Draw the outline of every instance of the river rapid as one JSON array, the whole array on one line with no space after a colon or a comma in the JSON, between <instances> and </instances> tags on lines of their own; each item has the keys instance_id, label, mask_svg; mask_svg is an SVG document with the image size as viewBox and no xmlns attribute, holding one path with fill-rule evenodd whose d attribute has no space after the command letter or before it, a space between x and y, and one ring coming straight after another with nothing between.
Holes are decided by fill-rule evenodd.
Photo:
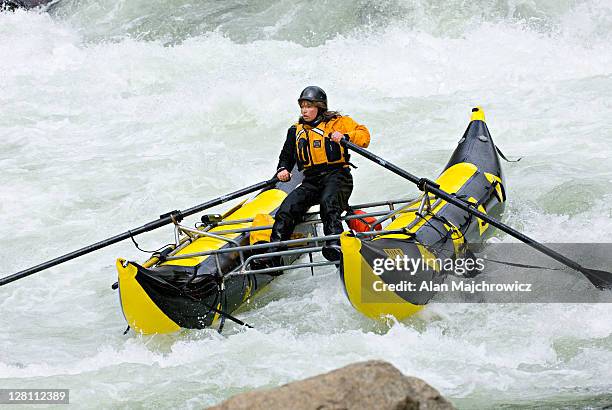
<instances>
[{"instance_id":1,"label":"river rapid","mask_svg":"<svg viewBox=\"0 0 612 410\"><path fill-rule=\"evenodd\" d=\"M172 209L183 209L272 176L287 128L298 116L296 97L304 86L317 83L327 91L331 106L369 126L373 151L418 175L434 177L441 171L467 124L472 105L483 105L493 139L509 157L524 157L519 163L504 163L509 201L503 220L542 242L612 242L612 3L608 0L473 0L311 1L63 0L47 9L0 14L0 273L6 275L144 223ZM237 316L256 328L244 330L228 324L222 336L211 330L186 330L174 335L122 335L126 325L112 283L116 281L115 258L143 261L146 257L127 241L0 288L0 388L71 388L71 402L81 408L202 408L240 392L282 384L367 359L386 359L405 373L425 379L460 408L525 407L597 408L612 404L612 306L608 304L432 304L410 321L377 323L364 318L348 304L334 269L286 273L259 295ZM364 159L355 158L353 203L417 195L417 188ZM153 249L172 241L172 230L166 227L138 238L141 248ZM500 233L495 241L512 241Z\"/></svg>"}]
</instances>

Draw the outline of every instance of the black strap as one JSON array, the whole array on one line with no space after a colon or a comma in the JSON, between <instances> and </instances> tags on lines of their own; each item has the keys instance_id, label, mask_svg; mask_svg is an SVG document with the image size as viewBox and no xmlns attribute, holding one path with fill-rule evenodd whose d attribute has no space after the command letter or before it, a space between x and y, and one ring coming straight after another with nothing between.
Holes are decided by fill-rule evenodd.
<instances>
[{"instance_id":1,"label":"black strap","mask_svg":"<svg viewBox=\"0 0 612 410\"><path fill-rule=\"evenodd\" d=\"M173 248L174 244L167 244L153 251L146 250L142 249L136 241L131 230L128 232L133 243L138 250L144 253L154 254L159 252L163 250L166 252L166 256ZM158 255L153 255L156 256L161 256L160 259L164 256L162 251L162 254Z\"/></svg>"},{"instance_id":2,"label":"black strap","mask_svg":"<svg viewBox=\"0 0 612 410\"><path fill-rule=\"evenodd\" d=\"M220 301L222 308L223 311L227 310L227 297L224 291L225 290L221 290ZM218 333L221 334L225 323L225 316L221 316L220 323L219 321Z\"/></svg>"},{"instance_id":3,"label":"black strap","mask_svg":"<svg viewBox=\"0 0 612 410\"><path fill-rule=\"evenodd\" d=\"M533 269L554 270L556 271L565 269L561 268L555 268L533 265L523 264L497 260L478 256L468 249L472 256L486 261L510 266L526 268ZM428 249L435 249L443 252L446 250L438 246L432 244L428 244L418 241L418 243L422 245Z\"/></svg>"},{"instance_id":4,"label":"black strap","mask_svg":"<svg viewBox=\"0 0 612 410\"><path fill-rule=\"evenodd\" d=\"M509 160L503 153L496 144L495 147L497 152L500 156L503 159L507 162L518 162L523 158L521 157L517 158L519 159L513 160Z\"/></svg>"},{"instance_id":5,"label":"black strap","mask_svg":"<svg viewBox=\"0 0 612 410\"><path fill-rule=\"evenodd\" d=\"M482 257L477 256L479 258L486 261L510 266L526 268L534 269L553 270L564 270L561 268L553 268L534 265L529 265L525 264L515 263L505 261L501 261Z\"/></svg>"},{"instance_id":6,"label":"black strap","mask_svg":"<svg viewBox=\"0 0 612 410\"><path fill-rule=\"evenodd\" d=\"M450 232L449 230L451 240L453 239L452 236L452 231L456 232L460 235L457 239L465 238L465 236L463 232L456 226L452 223L445 217L443 215L431 214L435 216L432 217L435 218L441 221L450 227Z\"/></svg>"},{"instance_id":7,"label":"black strap","mask_svg":"<svg viewBox=\"0 0 612 410\"><path fill-rule=\"evenodd\" d=\"M344 159L347 164L355 169L357 169L357 166L356 166L350 162L350 154L348 149L342 144L337 144L341 146L339 147L344 150ZM348 141L350 141L348 134L344 134L344 139ZM331 132L330 135L331 137Z\"/></svg>"},{"instance_id":8,"label":"black strap","mask_svg":"<svg viewBox=\"0 0 612 410\"><path fill-rule=\"evenodd\" d=\"M433 213L430 211L428 211L424 214L420 214L422 213L416 212L415 214L420 217L424 220L424 225L427 225L437 232L442 240L446 238L446 234L443 233L438 229L431 223L431 219L435 219L444 224L444 221L443 221ZM432 217L428 219L425 216L428 215L432 215Z\"/></svg>"}]
</instances>

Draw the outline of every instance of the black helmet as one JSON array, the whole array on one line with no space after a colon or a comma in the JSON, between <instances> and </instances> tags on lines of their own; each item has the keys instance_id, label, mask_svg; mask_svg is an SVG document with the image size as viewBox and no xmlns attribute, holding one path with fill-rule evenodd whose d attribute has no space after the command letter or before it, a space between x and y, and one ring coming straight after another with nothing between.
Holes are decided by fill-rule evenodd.
<instances>
[{"instance_id":1,"label":"black helmet","mask_svg":"<svg viewBox=\"0 0 612 410\"><path fill-rule=\"evenodd\" d=\"M326 94L323 89L317 86L307 86L301 93L298 99L298 103L304 100L314 102L319 102L323 104L325 109L327 109L327 98Z\"/></svg>"}]
</instances>

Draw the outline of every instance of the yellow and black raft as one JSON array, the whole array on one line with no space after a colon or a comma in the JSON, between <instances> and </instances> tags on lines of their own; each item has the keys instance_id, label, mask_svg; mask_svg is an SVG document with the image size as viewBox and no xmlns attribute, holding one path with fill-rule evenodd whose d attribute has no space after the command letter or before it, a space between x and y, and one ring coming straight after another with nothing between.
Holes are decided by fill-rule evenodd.
<instances>
[{"instance_id":1,"label":"yellow and black raft","mask_svg":"<svg viewBox=\"0 0 612 410\"><path fill-rule=\"evenodd\" d=\"M346 295L354 307L366 316L373 318L390 315L400 320L417 312L435 295L436 286L444 281L449 272L445 269L446 261L455 261L468 255L467 244L481 243L492 234L493 227L469 213L426 192L421 197L376 222L380 222L392 215L395 219L384 228L389 231L401 229L403 233L383 234L370 238L359 239L350 232L344 232L341 238L342 263L339 271ZM475 208L491 217L498 218L503 211L506 199L502 171L497 149L488 130L483 110L478 107L473 110L470 122L445 168L436 181L441 189L470 204Z\"/></svg>"},{"instance_id":2,"label":"yellow and black raft","mask_svg":"<svg viewBox=\"0 0 612 410\"><path fill-rule=\"evenodd\" d=\"M439 249L459 255L461 243L479 241L492 230L466 213L429 194L415 201L407 199L387 200L358 205L353 208L386 208L344 217L345 222L352 219L375 220L371 225L380 229L356 233L346 232L341 235L318 236L316 226L321 222L316 212L307 214L304 222L298 224L290 240L267 244L273 217L287 194L301 182L303 175L294 169L292 181L285 183L279 182L274 186L241 203L221 216L205 215L200 225L192 229L175 221L175 243L141 264L123 259L117 259L118 283L121 306L128 325L139 333L172 333L182 328L199 329L218 325L220 331L226 319L242 324L232 313L277 275L288 269L310 268L338 264L348 299L361 312L373 318L388 314L403 318L419 310L432 296L431 292L406 294L402 292L370 292L375 281L392 281L387 273L377 277L373 272L374 259L402 254L430 256ZM500 215L505 200L501 170L495 147L484 122L484 115L481 110L474 112L470 124L445 170L437 181L442 189L453 193L493 216ZM326 242L341 239L342 261L331 262L312 259L313 254L320 253ZM442 281L444 276L443 271L416 276L423 280ZM294 263L303 254L310 255L310 263ZM272 258L275 262L271 265L255 263L263 258ZM382 231L380 225L394 219ZM420 202L419 213L412 208Z\"/></svg>"},{"instance_id":3,"label":"yellow and black raft","mask_svg":"<svg viewBox=\"0 0 612 410\"><path fill-rule=\"evenodd\" d=\"M234 249L251 248L252 240L257 240L257 236L269 238L269 229L259 230L253 226L263 219L268 229L271 218L287 195L300 181L300 174L287 183L279 182L274 186L261 192L251 199L243 202L221 216L205 215L202 219L203 223L194 229L175 223L176 244L155 255L141 265L124 259L117 259L118 283L121 306L128 325L137 332L145 334L174 332L182 328L198 329L208 327L219 321L221 326L225 318L235 319L229 314L274 278L269 274L233 274L244 267L245 258L251 256L252 252L234 251ZM296 257L289 255L285 261L290 264Z\"/></svg>"},{"instance_id":4,"label":"yellow and black raft","mask_svg":"<svg viewBox=\"0 0 612 410\"><path fill-rule=\"evenodd\" d=\"M231 314L259 290L272 281L274 277L290 269L313 268L334 264L335 262L313 260L313 254L320 253L326 240L339 239L340 235L328 236L317 236L317 225L321 223L317 212L308 213L302 222L297 225L289 241L269 243L273 217L286 195L302 181L303 174L294 169L291 182L278 182L271 188L264 190L250 200L241 203L223 215L203 215L201 224L194 229L175 222L175 243L152 257L141 265L121 258L117 260L118 280L117 284L122 310L130 328L143 334L176 332L182 328L195 329L207 328L217 324L220 332L226 319L245 325ZM357 205L362 208L386 206L390 208L397 204L407 203L409 199L401 199ZM306 263L295 263L298 258L307 253L311 261ZM386 215L388 210L363 214L367 217ZM358 217L346 215L345 220ZM380 233L362 233L368 235Z\"/></svg>"}]
</instances>

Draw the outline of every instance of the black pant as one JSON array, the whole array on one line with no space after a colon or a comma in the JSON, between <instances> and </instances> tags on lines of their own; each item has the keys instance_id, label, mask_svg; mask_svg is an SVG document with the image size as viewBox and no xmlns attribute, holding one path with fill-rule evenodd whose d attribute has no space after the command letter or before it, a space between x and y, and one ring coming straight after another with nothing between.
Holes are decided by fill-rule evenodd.
<instances>
[{"instance_id":1,"label":"black pant","mask_svg":"<svg viewBox=\"0 0 612 410\"><path fill-rule=\"evenodd\" d=\"M325 235L338 234L344 230L340 218L342 213L348 206L348 201L353 188L353 180L349 168L339 168L330 170L320 175L310 176L306 175L301 185L294 189L284 200L276 214L271 236L271 241L289 240L296 224L302 221L305 214L311 206L319 203L322 222Z\"/></svg>"}]
</instances>

